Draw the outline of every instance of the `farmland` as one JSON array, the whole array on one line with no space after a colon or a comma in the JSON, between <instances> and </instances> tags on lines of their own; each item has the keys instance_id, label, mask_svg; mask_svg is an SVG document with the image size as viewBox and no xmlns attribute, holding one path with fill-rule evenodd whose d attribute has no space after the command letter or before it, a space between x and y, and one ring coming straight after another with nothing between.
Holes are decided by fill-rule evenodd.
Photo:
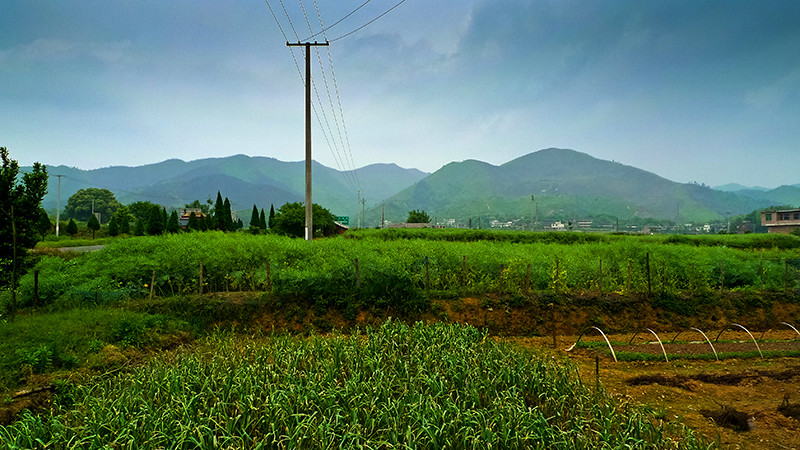
<instances>
[{"instance_id":1,"label":"farmland","mask_svg":"<svg viewBox=\"0 0 800 450\"><path fill-rule=\"evenodd\" d=\"M372 447L469 448L490 440L505 448L543 447L582 448L631 446L680 447L703 446L674 420L636 408L633 399L620 398L615 386L597 390L585 359L592 348L580 350L577 357L562 352L561 345L591 325L616 333L631 333L648 328L676 332L692 327L718 330L738 321L760 332L799 320L798 267L800 240L790 236L632 236L573 233L497 233L456 230L365 230L342 237L308 242L268 235L209 233L111 240L103 250L86 254L40 250L38 263L22 278L16 299L21 311L15 321L0 324L2 385L6 398L23 388L48 387L46 398L29 406L40 415L15 412L16 422L0 429L4 440L26 448L25 436L76 447L148 442L147 446L201 446L286 448L349 445ZM559 350L549 349L550 336L558 335ZM181 436L178 444L164 436Z\"/></svg>"}]
</instances>

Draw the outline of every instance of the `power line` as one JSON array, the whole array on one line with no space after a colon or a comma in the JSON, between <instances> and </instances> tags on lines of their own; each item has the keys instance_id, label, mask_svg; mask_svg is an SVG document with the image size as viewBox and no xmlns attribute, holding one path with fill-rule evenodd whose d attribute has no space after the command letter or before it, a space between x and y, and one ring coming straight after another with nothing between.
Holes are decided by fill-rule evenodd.
<instances>
[{"instance_id":1,"label":"power line","mask_svg":"<svg viewBox=\"0 0 800 450\"><path fill-rule=\"evenodd\" d=\"M335 74L330 47L328 47L327 50L330 68L339 109L339 114L342 121L342 128L338 129L338 121L337 124L337 128L340 132L339 137L344 149L345 156L349 158L350 175L353 178L356 190L361 188L355 171L355 167L352 156L352 151L348 134L342 106L341 99ZM323 35L327 38L320 11L316 0L314 0L315 7L322 31ZM344 132L344 139L343 141L341 132L343 128ZM361 5L359 9L370 1L369 0ZM334 110L332 99L331 100L331 109Z\"/></svg>"},{"instance_id":2,"label":"power line","mask_svg":"<svg viewBox=\"0 0 800 450\"><path fill-rule=\"evenodd\" d=\"M355 9L331 25L322 29L320 32L313 34L309 37L303 40L309 40L321 34L323 34L337 25L348 18L370 2L372 0L367 0ZM319 11L317 7L317 11L319 15ZM315 3L316 6L316 0Z\"/></svg>"},{"instance_id":3,"label":"power line","mask_svg":"<svg viewBox=\"0 0 800 450\"><path fill-rule=\"evenodd\" d=\"M304 84L310 81L317 101L312 104L313 111L325 139L337 165L350 186L354 189L359 189L359 182L356 175L346 127L337 82L333 70L331 53L328 48L328 57L339 109L342 124L340 125L328 82L324 65L317 49L317 58L331 109L331 114L338 133L334 133L320 94L314 78L307 80L303 77L303 72L293 50L292 57L299 75ZM282 10L292 32L298 43L300 42L298 31L293 22L284 1L279 0ZM276 13L270 4L269 0L265 0L271 14L287 44L290 40ZM307 25L313 37L320 33L315 34L302 0L298 0ZM325 30L316 0L315 6L323 35ZM369 2L369 0L347 15L349 16ZM300 46L301 52L305 58L304 46ZM305 51L310 51L310 48L305 47ZM338 134L339 140L334 137ZM338 150L341 144L342 150Z\"/></svg>"},{"instance_id":4,"label":"power line","mask_svg":"<svg viewBox=\"0 0 800 450\"><path fill-rule=\"evenodd\" d=\"M334 42L349 36L357 32L373 23L383 17L406 1L407 0L402 0L396 4L389 9L373 19L361 26L355 29L350 32L338 37L334 39L329 40L329 42Z\"/></svg>"}]
</instances>

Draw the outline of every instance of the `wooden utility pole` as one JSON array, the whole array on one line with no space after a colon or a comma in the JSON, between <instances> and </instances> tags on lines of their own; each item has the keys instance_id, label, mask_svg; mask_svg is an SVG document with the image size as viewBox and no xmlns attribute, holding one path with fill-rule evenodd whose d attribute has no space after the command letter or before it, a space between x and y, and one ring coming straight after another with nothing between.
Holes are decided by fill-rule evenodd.
<instances>
[{"instance_id":1,"label":"wooden utility pole","mask_svg":"<svg viewBox=\"0 0 800 450\"><path fill-rule=\"evenodd\" d=\"M308 242L313 239L312 206L312 154L311 150L312 146L311 131L311 63L310 50L312 46L329 46L327 41L323 43L316 42L294 43L286 43L287 46L301 46L305 47L306 68L305 85L305 136L306 140L305 155L305 238Z\"/></svg>"}]
</instances>

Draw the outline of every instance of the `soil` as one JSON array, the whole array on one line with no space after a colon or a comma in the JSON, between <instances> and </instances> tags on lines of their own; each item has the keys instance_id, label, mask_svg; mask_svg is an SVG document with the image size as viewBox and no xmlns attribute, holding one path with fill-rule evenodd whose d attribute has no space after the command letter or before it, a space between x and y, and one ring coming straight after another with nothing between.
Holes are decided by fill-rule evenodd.
<instances>
[{"instance_id":1,"label":"soil","mask_svg":"<svg viewBox=\"0 0 800 450\"><path fill-rule=\"evenodd\" d=\"M717 442L723 448L746 449L800 449L800 357L778 357L715 360L708 342L693 327L703 330L718 352L754 352L756 347L749 335L732 323L745 325L758 341L761 352L800 350L800 335L780 322L800 325L800 304L768 299L760 309L711 308L689 318L655 308L645 299L607 295L580 297L569 302L548 301L547 297L515 307L497 296L433 300L431 311L404 318L411 321L467 323L487 330L491 336L576 364L581 378L589 387L597 385L622 401L641 405L654 411L658 420L681 423L711 442ZM379 324L396 313L389 311L359 311L355 318L346 319L341 311L331 310L318 316L313 306L287 302L283 304L263 304L263 293L211 293L220 304L215 309L220 324L267 330L286 330L299 333L349 329ZM668 354L704 354L707 359L678 359L650 362L615 362L599 333L590 327L603 328L616 351L662 354L661 347L647 328L657 332ZM49 409L50 392L46 390L19 396L0 411L0 423L6 423L26 408L36 411ZM585 330L582 341L596 341L595 346L567 351ZM728 304L737 302L734 295Z\"/></svg>"}]
</instances>

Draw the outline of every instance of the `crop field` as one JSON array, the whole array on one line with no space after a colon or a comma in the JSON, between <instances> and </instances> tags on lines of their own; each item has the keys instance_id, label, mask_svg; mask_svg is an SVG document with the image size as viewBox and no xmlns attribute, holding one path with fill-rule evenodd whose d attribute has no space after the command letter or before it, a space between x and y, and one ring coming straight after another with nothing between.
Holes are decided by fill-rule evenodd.
<instances>
[{"instance_id":1,"label":"crop field","mask_svg":"<svg viewBox=\"0 0 800 450\"><path fill-rule=\"evenodd\" d=\"M800 323L800 239L790 236L634 236L580 233L524 233L457 230L364 230L344 236L310 242L270 235L207 233L109 240L101 250L87 253L38 249L36 263L21 280L15 296L18 316L0 323L0 395L9 407L0 409L0 448L331 448L486 448L488 442L498 448L703 448L719 443L754 442L752 429L743 440L706 424L710 420L648 396L659 381L634 386L627 381L639 372L663 381L698 375L706 366L738 371L737 361L760 361L765 375L777 363L789 384L769 390L770 396L800 380L791 363L797 358L797 347L773 350L765 343L760 355L733 331L723 330L739 321L760 337L783 325ZM720 362L705 350L686 353L692 327L726 332L719 344ZM564 351L589 327L606 330L620 357L616 364L598 336L588 334L573 352ZM647 327L674 338L661 349L648 342ZM764 448L781 448L768 436L778 425L764 427ZM0 313L13 301L8 291L0 293ZM796 404L794 393L786 391L786 408ZM702 438L684 428L684 423L701 430ZM784 429L800 430L795 424L779 422ZM595 356L603 369L595 373ZM796 342L788 333L781 340Z\"/></svg>"}]
</instances>

